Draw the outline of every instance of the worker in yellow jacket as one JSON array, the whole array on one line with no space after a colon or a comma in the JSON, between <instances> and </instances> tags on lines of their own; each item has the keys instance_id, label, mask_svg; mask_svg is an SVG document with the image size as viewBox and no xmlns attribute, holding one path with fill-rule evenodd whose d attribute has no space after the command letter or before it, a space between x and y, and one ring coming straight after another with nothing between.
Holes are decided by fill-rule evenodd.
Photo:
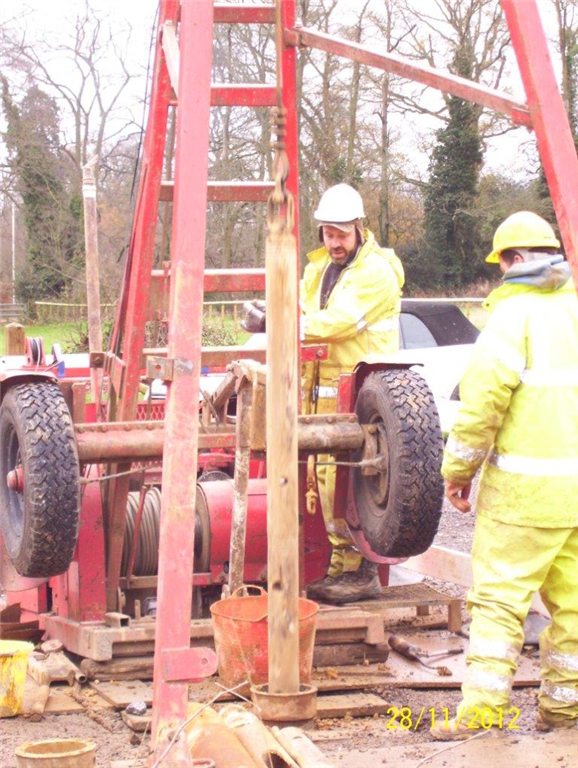
<instances>
[{"instance_id":1,"label":"worker in yellow jacket","mask_svg":"<svg viewBox=\"0 0 578 768\"><path fill-rule=\"evenodd\" d=\"M449 500L462 512L468 512L471 480L483 463L476 508L477 516L472 555L473 585L466 604L472 617L467 674L462 687L463 699L453 720L433 726L431 735L440 740L459 739L477 734L483 710L487 711L483 722L507 728L514 715L508 711L510 692L524 638L523 625L534 593L538 590L551 616L551 623L540 637L542 679L537 725L538 730L573 727L578 720L578 301L568 266L559 252L560 244L549 224L532 212L519 212L506 219L495 232L493 252L485 260L499 264L505 280L486 300L491 315L474 348L474 352L460 386L461 408L447 443L442 470Z\"/></svg>"},{"instance_id":2,"label":"worker in yellow jacket","mask_svg":"<svg viewBox=\"0 0 578 768\"><path fill-rule=\"evenodd\" d=\"M314 216L317 221L322 247L308 254L308 262L301 282L300 299L302 312L301 325L302 342L328 344L328 356L326 360L304 364L302 383L303 413L336 413L339 375L350 372L369 355L387 355L399 349L399 317L404 274L402 264L392 249L381 248L376 242L372 233L363 227L364 207L360 194L347 184L339 184L328 189L322 196ZM363 559L352 541L345 520L333 518L336 470L333 457L320 455L318 459L317 476L322 511L332 548L331 560L326 577L308 587L308 595L315 599L343 603L380 596L381 588L375 564Z\"/></svg>"}]
</instances>

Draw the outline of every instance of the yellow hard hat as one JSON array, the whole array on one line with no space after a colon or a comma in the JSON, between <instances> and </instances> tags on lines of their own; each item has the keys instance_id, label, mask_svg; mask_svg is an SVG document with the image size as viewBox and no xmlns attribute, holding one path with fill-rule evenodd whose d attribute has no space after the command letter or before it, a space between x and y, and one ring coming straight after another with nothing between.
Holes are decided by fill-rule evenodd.
<instances>
[{"instance_id":1,"label":"yellow hard hat","mask_svg":"<svg viewBox=\"0 0 578 768\"><path fill-rule=\"evenodd\" d=\"M556 237L553 229L549 223L541 217L531 211L520 211L509 216L496 230L493 240L493 251L486 257L485 261L491 263L499 263L499 256L502 251L513 248L536 248L541 247L560 248L560 243Z\"/></svg>"}]
</instances>

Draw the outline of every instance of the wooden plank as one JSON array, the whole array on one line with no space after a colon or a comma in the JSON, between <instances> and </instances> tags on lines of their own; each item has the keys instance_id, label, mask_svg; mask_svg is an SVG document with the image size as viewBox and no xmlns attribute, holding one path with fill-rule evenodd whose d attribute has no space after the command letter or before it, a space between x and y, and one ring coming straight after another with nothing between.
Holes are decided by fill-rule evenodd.
<instances>
[{"instance_id":1,"label":"wooden plank","mask_svg":"<svg viewBox=\"0 0 578 768\"><path fill-rule=\"evenodd\" d=\"M467 587L472 587L471 554L440 546L432 546L425 553L411 558L403 564L404 568L421 574ZM537 592L532 599L532 609L548 617L549 614Z\"/></svg>"},{"instance_id":2,"label":"wooden plank","mask_svg":"<svg viewBox=\"0 0 578 768\"><path fill-rule=\"evenodd\" d=\"M386 714L387 710L391 705L375 694L364 692L357 692L350 694L334 694L318 696L317 701L317 718L321 719L340 718L348 716L355 717L370 717L381 714Z\"/></svg>"},{"instance_id":3,"label":"wooden plank","mask_svg":"<svg viewBox=\"0 0 578 768\"><path fill-rule=\"evenodd\" d=\"M414 634L404 633L403 638L409 642L431 652L447 648L464 647L464 653L456 656L450 656L434 659L428 662L434 667L446 668L451 674L440 675L436 669L428 670L416 661L411 661L394 652L390 653L387 663L387 671L392 677L384 678L384 683L392 687L423 688L459 688L464 680L466 669L467 642L459 638L450 637L444 638L438 634L429 636L424 632ZM522 656L519 661L518 671L514 681L514 687L536 686L540 685L540 666L539 659L534 659Z\"/></svg>"},{"instance_id":4,"label":"wooden plank","mask_svg":"<svg viewBox=\"0 0 578 768\"><path fill-rule=\"evenodd\" d=\"M338 668L325 668L314 673L312 681L321 693L328 692L355 690L361 690L378 687L391 679L386 677L387 669L383 664L366 667L353 665L344 672ZM133 681L102 681L89 683L90 688L97 692L101 698L118 710L123 709L133 701L144 701L149 707L152 703L152 683L135 680ZM218 684L218 677L212 680L189 685L190 699L196 701L209 701L218 693L222 692L221 701L230 701L235 699L235 695L226 693ZM250 692L248 688L246 692L240 691L243 695Z\"/></svg>"},{"instance_id":5,"label":"wooden plank","mask_svg":"<svg viewBox=\"0 0 578 768\"><path fill-rule=\"evenodd\" d=\"M122 710L121 717L123 721L132 731L142 733L151 730L152 716L152 712L144 715L134 715Z\"/></svg>"},{"instance_id":6,"label":"wooden plank","mask_svg":"<svg viewBox=\"0 0 578 768\"><path fill-rule=\"evenodd\" d=\"M152 682L136 681L124 681L119 683L115 681L105 682L89 682L89 687L96 692L103 699L118 710L123 709L129 704L136 701L143 702L150 706L152 705Z\"/></svg>"},{"instance_id":7,"label":"wooden plank","mask_svg":"<svg viewBox=\"0 0 578 768\"><path fill-rule=\"evenodd\" d=\"M68 714L81 712L85 711L81 704L72 698L72 687L65 685L52 685L50 688L50 694L44 712L46 714ZM23 697L22 712L29 712L37 696L40 687L29 675L26 680ZM88 698L92 706L99 708L109 708L111 703L95 692L90 691Z\"/></svg>"}]
</instances>

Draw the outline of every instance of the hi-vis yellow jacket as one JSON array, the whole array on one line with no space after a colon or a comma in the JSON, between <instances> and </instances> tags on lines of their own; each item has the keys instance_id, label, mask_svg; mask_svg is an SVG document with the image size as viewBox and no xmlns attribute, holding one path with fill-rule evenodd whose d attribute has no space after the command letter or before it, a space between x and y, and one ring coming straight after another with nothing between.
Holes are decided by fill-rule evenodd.
<instances>
[{"instance_id":1,"label":"hi-vis yellow jacket","mask_svg":"<svg viewBox=\"0 0 578 768\"><path fill-rule=\"evenodd\" d=\"M404 283L403 266L393 250L379 247L370 230L364 230L365 241L353 261L343 269L324 309L320 309L320 291L324 272L331 260L327 249L323 247L308 254L309 263L305 268L300 291L301 310L305 313L300 326L305 343L328 343L328 359L317 364L309 363L303 366L304 412L327 410L320 401L325 400L328 408L333 409L337 392L339 373L352 371L358 363L369 355L387 355L399 349L399 315L401 304L401 289ZM314 400L319 400L319 408L310 408L312 395Z\"/></svg>"},{"instance_id":2,"label":"hi-vis yellow jacket","mask_svg":"<svg viewBox=\"0 0 578 768\"><path fill-rule=\"evenodd\" d=\"M461 409L447 443L442 470L444 478L456 482L468 482L485 459L477 500L477 514L512 525L558 528L578 527L578 301L567 264L547 264L529 267L531 274L527 283L519 268L515 282L508 282L509 270L504 284L489 296L486 306L493 313L475 345L473 356L460 385Z\"/></svg>"}]
</instances>

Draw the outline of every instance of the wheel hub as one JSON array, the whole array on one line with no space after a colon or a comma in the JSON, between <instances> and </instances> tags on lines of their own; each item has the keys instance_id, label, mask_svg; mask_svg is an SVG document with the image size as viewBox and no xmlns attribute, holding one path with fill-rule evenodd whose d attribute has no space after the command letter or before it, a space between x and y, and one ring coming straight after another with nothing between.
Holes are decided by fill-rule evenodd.
<instances>
[{"instance_id":1,"label":"wheel hub","mask_svg":"<svg viewBox=\"0 0 578 768\"><path fill-rule=\"evenodd\" d=\"M21 465L18 465L12 470L7 473L6 482L9 489L13 492L21 494L24 490L24 484L23 469Z\"/></svg>"}]
</instances>

